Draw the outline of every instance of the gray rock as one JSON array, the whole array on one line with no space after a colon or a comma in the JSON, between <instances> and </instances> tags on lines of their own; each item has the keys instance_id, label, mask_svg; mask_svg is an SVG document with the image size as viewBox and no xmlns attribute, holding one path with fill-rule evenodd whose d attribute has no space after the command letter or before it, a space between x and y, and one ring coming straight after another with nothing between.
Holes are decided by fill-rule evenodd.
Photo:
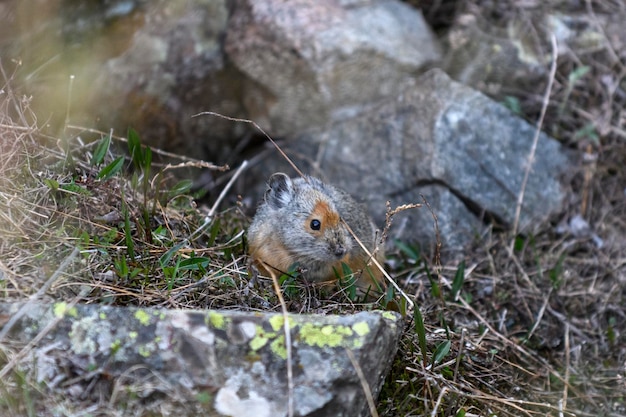
<instances>
[{"instance_id":1,"label":"gray rock","mask_svg":"<svg viewBox=\"0 0 626 417\"><path fill-rule=\"evenodd\" d=\"M275 135L293 134L310 127L324 125L332 118L340 118L384 97L394 96L411 84L411 75L416 73L426 64L440 58L439 46L419 11L396 0L350 1L331 0L322 2L311 0L286 1L274 0L261 1L239 0L230 22L225 48L233 63L253 81L244 93L244 100L255 104L250 113L251 117Z\"/></svg>"},{"instance_id":2,"label":"gray rock","mask_svg":"<svg viewBox=\"0 0 626 417\"><path fill-rule=\"evenodd\" d=\"M528 160L535 128L482 94L453 81L440 70L433 70L417 80L416 87L393 99L386 101L366 114L336 123L327 129L313 131L289 144L287 148L306 172L316 175L351 192L354 196L367 202L380 227L384 223L385 201L390 200L394 206L409 203L422 203L422 195L426 198L437 216L444 248L457 250L471 242L482 229L485 220L494 219L505 227L513 224L517 198ZM560 210L565 191L559 179L569 165L569 158L558 142L541 133L533 166L526 189L520 220L521 229ZM403 213L398 217L394 237L431 244L435 241L434 220L427 207ZM270 170L287 169L283 161L275 163L266 162L263 172L255 176L263 178Z\"/></svg>"},{"instance_id":3,"label":"gray rock","mask_svg":"<svg viewBox=\"0 0 626 417\"><path fill-rule=\"evenodd\" d=\"M150 390L142 391L144 410L148 410L151 398L170 395L187 404L187 410L178 410L177 415L198 415L195 405L202 406L203 415L258 416L286 416L288 400L286 354L282 314L266 314L225 311L177 311L85 305L70 307L64 302L51 305L33 304L6 336L14 345L28 343L54 320L59 320L20 366L54 392L63 392L61 387L70 387L67 392L88 396L92 378L117 381L121 377L127 386L148 385ZM290 315L294 382L294 407L296 416L356 416L366 414L367 406L361 383L346 351L352 352L376 398L395 352L402 326L398 314L389 312L373 311L346 316ZM0 304L0 314L14 315L20 305ZM110 406L131 406L122 402L116 404L114 392ZM210 398L209 404L199 404L199 398Z\"/></svg>"},{"instance_id":4,"label":"gray rock","mask_svg":"<svg viewBox=\"0 0 626 417\"><path fill-rule=\"evenodd\" d=\"M73 75L69 120L71 124L114 131L123 136L129 126L136 128L144 142L162 149L222 163L235 162L251 133L257 134L250 125L207 116L192 118L195 113L210 111L234 117L254 120L275 135L300 133L301 128L315 126L359 112L381 98L395 95L411 84L412 76L426 64L440 57L437 42L418 11L397 0L258 1L194 0L113 0L105 2L65 2L64 7L38 8L36 28L19 26L20 18L0 29L0 53L24 62L24 72L34 97L34 107L40 119L50 120L49 126L64 132L69 76ZM7 7L30 18L34 6L28 2L12 0Z\"/></svg>"},{"instance_id":5,"label":"gray rock","mask_svg":"<svg viewBox=\"0 0 626 417\"><path fill-rule=\"evenodd\" d=\"M212 117L190 118L197 113L208 109L235 117L247 117L240 97L244 78L224 57L223 46L229 15L226 0L167 0L53 1L64 4L45 8L37 7L36 2L11 0L7 9L19 17L0 29L0 53L8 58L23 61L24 82L33 96L33 107L38 117L47 121L46 128L63 130L68 99L70 124L101 129L108 132L112 127L117 135L125 136L128 126L136 129L145 143L164 149L201 158L211 155L222 163L231 162L225 159L232 153L232 138L245 134L247 126ZM70 74L74 77L69 94ZM19 25L32 19L35 23Z\"/></svg>"},{"instance_id":6,"label":"gray rock","mask_svg":"<svg viewBox=\"0 0 626 417\"><path fill-rule=\"evenodd\" d=\"M550 54L541 48L550 44L537 39L534 32L528 30L523 21L511 22L508 29L503 29L482 17L469 13L459 14L445 37L446 53L441 67L453 78L464 84L492 94L497 94L517 88L522 89L536 86L546 79L549 66Z\"/></svg>"},{"instance_id":7,"label":"gray rock","mask_svg":"<svg viewBox=\"0 0 626 417\"><path fill-rule=\"evenodd\" d=\"M457 16L442 41L446 49L441 67L455 80L490 94L509 94L516 89L527 91L542 91L545 87L552 56L550 39L553 33L557 41L559 58L570 59L572 55L581 56L608 50L620 51L624 49L626 35L623 23L624 18L620 14L560 13L548 8L524 8L514 1L505 6L501 2L481 6L480 14L470 6ZM494 13L499 18L490 18L490 7L497 9L524 9L506 14Z\"/></svg>"},{"instance_id":8,"label":"gray rock","mask_svg":"<svg viewBox=\"0 0 626 417\"><path fill-rule=\"evenodd\" d=\"M242 126L225 120L212 117L191 118L195 114L207 110L238 117L246 117L239 95L242 76L225 62L223 46L229 15L225 0L170 1L158 0L142 6L139 11L142 22L126 40L127 46L117 55L97 64L102 67L95 77L93 100L106 109L106 103L115 103L114 109L108 112L97 108L101 126L131 126L138 130L145 142L157 147L201 158L209 154L219 158L229 154L227 138L242 134ZM213 141L203 141L198 138L213 137Z\"/></svg>"}]
</instances>

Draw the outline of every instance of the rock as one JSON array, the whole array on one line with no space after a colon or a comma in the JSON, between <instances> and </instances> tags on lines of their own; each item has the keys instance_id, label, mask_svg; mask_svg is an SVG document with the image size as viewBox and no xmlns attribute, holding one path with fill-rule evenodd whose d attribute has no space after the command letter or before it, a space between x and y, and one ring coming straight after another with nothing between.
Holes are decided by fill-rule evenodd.
<instances>
[{"instance_id":1,"label":"rock","mask_svg":"<svg viewBox=\"0 0 626 417\"><path fill-rule=\"evenodd\" d=\"M301 128L325 124L330 119L357 112L381 98L399 93L411 82L411 77L426 64L440 57L437 42L418 11L397 0L353 1L327 0L320 2L313 0L283 1L169 0L127 0L63 2L63 7L38 8L34 15L31 3L12 0L7 13L17 15L8 29L1 28L0 51L6 57L22 60L38 118L49 121L50 134L65 133L66 111L69 98L69 124L110 131L124 136L129 126L138 131L143 142L162 149L224 163L234 163L238 158L233 149L240 150L252 134L259 134L250 125L207 116L191 118L195 114L208 110L232 117L252 119L276 135L300 133ZM37 29L25 23L35 20Z\"/></svg>"},{"instance_id":2,"label":"rock","mask_svg":"<svg viewBox=\"0 0 626 417\"><path fill-rule=\"evenodd\" d=\"M144 141L157 147L200 158L211 156L221 159L230 154L229 138L240 135L245 131L241 125L213 117L191 118L195 114L207 110L238 117L246 117L240 98L241 75L226 62L223 52L223 39L226 33L229 15L225 0L186 0L174 2L159 0L142 6L141 13L143 24L135 30L126 47L119 55L106 60L96 78L92 102L117 103L116 111L110 113L99 111L102 126L131 126L139 131Z\"/></svg>"},{"instance_id":3,"label":"rock","mask_svg":"<svg viewBox=\"0 0 626 417\"><path fill-rule=\"evenodd\" d=\"M129 126L138 130L143 142L167 150L200 158L211 156L224 160L232 154L231 138L243 136L248 126L212 117L190 118L195 114L208 109L235 117L247 117L240 98L243 76L227 62L222 50L229 17L226 0L157 0L148 2L144 0L76 1L51 0L46 8L34 5L32 1L11 1L9 9L16 17L8 20L9 30L0 30L0 52L9 59L19 60L23 67L16 73L16 85L21 75L28 94L33 96L33 107L39 119L46 120L47 133L65 136L66 109L69 110L69 124L108 131L113 128L116 134L124 137Z\"/></svg>"},{"instance_id":4,"label":"rock","mask_svg":"<svg viewBox=\"0 0 626 417\"><path fill-rule=\"evenodd\" d=\"M395 96L410 85L412 76L427 64L440 58L439 45L418 11L396 0L375 1L305 0L292 1L270 0L263 1L239 0L231 18L225 47L230 59L251 81L243 99L255 105L249 107L250 116L275 135L287 135L297 133L307 128L324 125L331 119L340 119L384 97Z\"/></svg>"},{"instance_id":5,"label":"rock","mask_svg":"<svg viewBox=\"0 0 626 417\"><path fill-rule=\"evenodd\" d=\"M494 220L505 227L514 223L516 203L536 128L510 113L507 109L478 92L453 81L440 70L432 70L417 80L415 88L381 104L365 114L336 123L326 129L312 131L287 146L288 152L305 172L318 176L349 191L358 199L365 200L380 227L384 223L385 203L389 199L393 206L409 203L422 203L422 194L432 207L437 217L444 249L459 250L472 241L488 220ZM558 142L541 133L525 194L520 223L523 229L559 210L566 192L559 179L569 165L569 158ZM404 240L433 244L435 240L434 221L427 207L406 212L398 217L394 237ZM253 170L253 176L263 178L272 170L290 170L277 154L275 163L266 161L263 170Z\"/></svg>"},{"instance_id":6,"label":"rock","mask_svg":"<svg viewBox=\"0 0 626 417\"><path fill-rule=\"evenodd\" d=\"M446 52L442 67L452 78L464 84L491 94L501 94L503 89L510 91L515 88L522 89L536 86L546 79L549 67L550 54L545 52L542 47L549 46L549 39L547 44L539 44L533 33L525 28L521 22L511 22L507 31L479 16L469 13L459 14L445 37Z\"/></svg>"},{"instance_id":7,"label":"rock","mask_svg":"<svg viewBox=\"0 0 626 417\"><path fill-rule=\"evenodd\" d=\"M274 416L287 416L288 397L286 354L282 314L265 314L228 311L178 311L86 305L70 307L64 302L51 305L33 304L6 335L15 343L26 344L55 320L59 320L19 366L56 394L71 381L70 391L88 398L99 393L90 392L95 381L116 381L126 387L145 387L139 394L144 413L160 398L169 396L186 405L175 413L181 416L187 415ZM294 382L294 408L296 416L366 416L367 405L360 380L347 354L347 349L352 352L376 398L395 352L402 327L397 313L373 311L344 316L290 315ZM111 406L132 408L133 403L118 392L113 394ZM4 317L14 315L21 305L0 304L0 314ZM165 401L171 407L176 401Z\"/></svg>"},{"instance_id":8,"label":"rock","mask_svg":"<svg viewBox=\"0 0 626 417\"><path fill-rule=\"evenodd\" d=\"M573 56L583 56L608 50L622 51L626 37L622 16L618 14L598 13L560 13L549 8L520 6L518 2L510 1L507 7L500 2L491 6L483 3L479 13L470 6L458 14L443 40L446 50L442 67L453 79L492 95L508 94L516 89L527 91L543 91L552 58L550 37L554 34L558 47L558 57L565 62ZM510 9L513 12L503 15L497 10ZM610 59L616 63L620 59L613 54Z\"/></svg>"}]
</instances>

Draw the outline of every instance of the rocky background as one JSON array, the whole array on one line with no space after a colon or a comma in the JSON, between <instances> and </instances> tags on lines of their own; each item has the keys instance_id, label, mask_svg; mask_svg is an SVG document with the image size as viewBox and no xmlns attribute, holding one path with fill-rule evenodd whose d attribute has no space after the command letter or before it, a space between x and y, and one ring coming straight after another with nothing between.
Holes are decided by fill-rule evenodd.
<instances>
[{"instance_id":1,"label":"rocky background","mask_svg":"<svg viewBox=\"0 0 626 417\"><path fill-rule=\"evenodd\" d=\"M615 15L600 15L592 22L579 6L569 13L532 4L496 21L472 2L326 1L179 0L48 1L6 1L0 4L2 62L24 80L31 106L52 135L62 132L67 139L81 132L75 127L111 129L123 136L129 126L140 132L143 141L161 149L236 167L244 158L254 161L237 190L252 212L265 178L277 169L296 174L254 126L207 115L192 117L204 110L253 121L279 142L302 170L350 190L357 198L366 201L380 227L385 221L386 200L393 205L428 202L436 213L444 251L462 249L488 224L509 229L516 221L515 211L525 169L531 169L519 221L523 229L563 209L567 178L576 159L567 149L573 144L564 137L558 142L542 133L531 168L527 165L536 126L514 115L521 110L513 94L521 90L540 97L544 90L551 58L549 33L556 35L559 57L601 49L608 38L620 45L624 29ZM392 232L393 238L434 245L433 214L423 208L402 214ZM216 195L220 190L220 179L195 171L196 183Z\"/></svg>"}]
</instances>

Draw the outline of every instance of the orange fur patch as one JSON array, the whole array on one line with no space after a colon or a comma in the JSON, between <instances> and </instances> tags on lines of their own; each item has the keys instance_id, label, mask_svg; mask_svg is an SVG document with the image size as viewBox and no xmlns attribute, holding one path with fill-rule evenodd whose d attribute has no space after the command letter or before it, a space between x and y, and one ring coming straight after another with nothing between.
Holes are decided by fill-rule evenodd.
<instances>
[{"instance_id":1,"label":"orange fur patch","mask_svg":"<svg viewBox=\"0 0 626 417\"><path fill-rule=\"evenodd\" d=\"M283 274L287 272L294 262L288 251L282 243L276 239L270 238L262 242L249 242L249 249L250 255L261 273L269 276L273 273Z\"/></svg>"},{"instance_id":2,"label":"orange fur patch","mask_svg":"<svg viewBox=\"0 0 626 417\"><path fill-rule=\"evenodd\" d=\"M312 219L318 219L321 221L322 225L321 231L329 227L333 228L338 226L340 219L339 215L336 211L332 210L326 202L322 201L318 201L315 206L311 214L307 220L307 227Z\"/></svg>"}]
</instances>

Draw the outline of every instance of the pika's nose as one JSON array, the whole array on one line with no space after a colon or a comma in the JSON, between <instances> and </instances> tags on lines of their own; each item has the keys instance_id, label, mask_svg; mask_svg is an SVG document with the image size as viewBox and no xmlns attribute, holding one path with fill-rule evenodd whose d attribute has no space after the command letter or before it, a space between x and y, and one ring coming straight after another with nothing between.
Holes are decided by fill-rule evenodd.
<instances>
[{"instance_id":1,"label":"pika's nose","mask_svg":"<svg viewBox=\"0 0 626 417\"><path fill-rule=\"evenodd\" d=\"M334 255L339 259L343 257L346 253L346 248L342 245L337 245L334 249Z\"/></svg>"}]
</instances>

